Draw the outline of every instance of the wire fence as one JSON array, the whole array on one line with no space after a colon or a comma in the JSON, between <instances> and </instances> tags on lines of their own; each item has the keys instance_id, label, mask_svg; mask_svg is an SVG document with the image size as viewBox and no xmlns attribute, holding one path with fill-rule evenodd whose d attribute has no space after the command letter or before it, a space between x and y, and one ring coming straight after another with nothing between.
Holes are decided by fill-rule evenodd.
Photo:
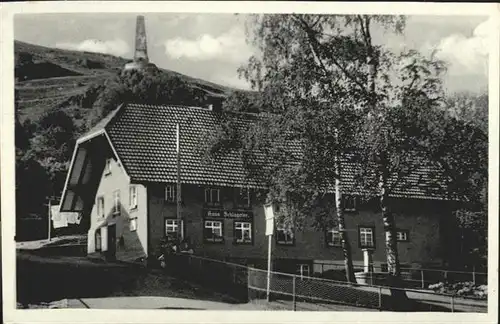
<instances>
[{"instance_id":1,"label":"wire fence","mask_svg":"<svg viewBox=\"0 0 500 324\"><path fill-rule=\"evenodd\" d=\"M364 285L313 277L271 271L269 275L269 295L268 291L268 274L267 270L250 267L240 264L226 262L192 255L175 254L166 257L166 270L169 274L188 281L194 282L232 297L239 302L265 303L270 309L304 310L348 310L355 311L361 308L374 310L413 311L470 312L487 312L487 301L463 298L453 294L438 294L434 292L369 284Z\"/></svg>"},{"instance_id":2,"label":"wire fence","mask_svg":"<svg viewBox=\"0 0 500 324\"><path fill-rule=\"evenodd\" d=\"M474 286L487 285L488 279L486 272L474 271L463 271L440 269L414 268L401 266L401 277L405 284L406 288L428 289L432 285L441 283L451 284L465 282L471 282ZM344 264L322 263L315 263L315 276L323 278L342 280L345 278ZM388 268L376 265L372 265L372 271L367 273L366 278L368 284L375 285L384 285L383 276L377 276L377 274L385 274ZM355 272L364 272L363 267L355 267Z\"/></svg>"}]
</instances>

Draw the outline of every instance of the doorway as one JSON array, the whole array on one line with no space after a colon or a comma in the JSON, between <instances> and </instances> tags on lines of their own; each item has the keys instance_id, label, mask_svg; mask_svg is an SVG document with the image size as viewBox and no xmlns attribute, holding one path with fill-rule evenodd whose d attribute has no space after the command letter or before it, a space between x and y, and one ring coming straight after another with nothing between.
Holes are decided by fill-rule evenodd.
<instances>
[{"instance_id":1,"label":"doorway","mask_svg":"<svg viewBox=\"0 0 500 324\"><path fill-rule=\"evenodd\" d=\"M116 225L114 224L108 226L107 243L108 247L107 256L108 260L115 260L116 258Z\"/></svg>"}]
</instances>

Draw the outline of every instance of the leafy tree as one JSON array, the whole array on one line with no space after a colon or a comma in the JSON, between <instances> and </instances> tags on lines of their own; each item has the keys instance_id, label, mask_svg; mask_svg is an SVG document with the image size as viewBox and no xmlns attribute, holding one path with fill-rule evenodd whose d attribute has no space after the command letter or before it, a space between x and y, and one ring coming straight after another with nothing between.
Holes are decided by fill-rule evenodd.
<instances>
[{"instance_id":1,"label":"leafy tree","mask_svg":"<svg viewBox=\"0 0 500 324\"><path fill-rule=\"evenodd\" d=\"M400 273L395 233L395 221L388 205L388 197L392 190L414 171L416 161L426 163L424 154L430 141L434 110L442 103L441 75L445 69L444 64L431 57L427 59L415 51L394 53L373 41L371 34L375 25L388 31L399 33L403 32L405 19L398 16L353 16L298 15L255 15L250 39L261 53L251 58L246 66L239 71L261 95L261 108L274 115L240 134L230 131L230 123L222 126L214 134L211 147L224 152L220 147L230 147L241 154L251 169L270 175L270 194L288 198L293 195L298 207L287 216L302 216L322 198L326 197L330 184L335 181L337 224L341 229L348 279L350 256L347 235L342 230L343 221L341 200L342 170L341 158L355 157L354 161L361 164L359 180L361 188L373 197L378 197L386 232L386 247L389 272L397 279ZM294 140L302 149L303 155L294 158L299 162L291 166L285 162L289 157L283 147ZM272 165L267 169L253 166L259 158L251 155L252 148Z\"/></svg>"},{"instance_id":2,"label":"leafy tree","mask_svg":"<svg viewBox=\"0 0 500 324\"><path fill-rule=\"evenodd\" d=\"M46 192L47 195L59 195L63 188L66 174L73 149L76 130L73 120L62 109L54 108L43 115L36 126L33 136L30 140L30 154L44 167L51 182L53 184L51 192Z\"/></svg>"},{"instance_id":3,"label":"leafy tree","mask_svg":"<svg viewBox=\"0 0 500 324\"><path fill-rule=\"evenodd\" d=\"M488 205L487 193L488 179L488 114L487 95L474 95L466 93L451 95L446 101L439 123L440 127L436 129L433 144L433 156L447 176L446 189L462 201L456 213L459 229L462 235L460 244L462 255L458 258L462 264L471 264L484 263L487 253L487 227Z\"/></svg>"},{"instance_id":4,"label":"leafy tree","mask_svg":"<svg viewBox=\"0 0 500 324\"><path fill-rule=\"evenodd\" d=\"M19 219L25 217L30 213L39 214L43 213L46 194L50 189L50 183L45 170L36 159L31 151L30 138L31 134L29 129L25 125L20 123L16 109L15 120L15 136L16 158L16 218ZM17 109L18 97L16 96L15 104Z\"/></svg>"}]
</instances>

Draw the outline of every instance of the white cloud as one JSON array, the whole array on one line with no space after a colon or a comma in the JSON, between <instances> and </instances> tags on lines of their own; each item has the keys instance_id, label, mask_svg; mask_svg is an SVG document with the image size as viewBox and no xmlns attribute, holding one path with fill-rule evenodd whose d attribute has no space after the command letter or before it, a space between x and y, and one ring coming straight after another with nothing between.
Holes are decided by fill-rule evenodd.
<instances>
[{"instance_id":1,"label":"white cloud","mask_svg":"<svg viewBox=\"0 0 500 324\"><path fill-rule=\"evenodd\" d=\"M84 51L115 55L122 56L128 53L130 48L126 42L120 39L110 40L105 41L93 39L88 39L78 43L65 43L67 42L56 43L56 47L63 49L71 50Z\"/></svg>"},{"instance_id":2,"label":"white cloud","mask_svg":"<svg viewBox=\"0 0 500 324\"><path fill-rule=\"evenodd\" d=\"M479 24L474 30L471 37L467 37L462 34L453 34L441 40L437 46L438 51L436 55L441 59L445 60L450 64L449 73L454 75L471 74L478 74L487 75L488 69L488 49L491 38L491 33L493 29L493 20L490 19Z\"/></svg>"},{"instance_id":3,"label":"white cloud","mask_svg":"<svg viewBox=\"0 0 500 324\"><path fill-rule=\"evenodd\" d=\"M236 63L242 63L250 56L251 51L248 45L246 44L244 31L240 28L233 28L227 32L215 37L209 34L204 34L195 39L176 38L167 40L164 44L166 54L175 59L186 58L197 61L205 61L214 59L227 60Z\"/></svg>"}]
</instances>

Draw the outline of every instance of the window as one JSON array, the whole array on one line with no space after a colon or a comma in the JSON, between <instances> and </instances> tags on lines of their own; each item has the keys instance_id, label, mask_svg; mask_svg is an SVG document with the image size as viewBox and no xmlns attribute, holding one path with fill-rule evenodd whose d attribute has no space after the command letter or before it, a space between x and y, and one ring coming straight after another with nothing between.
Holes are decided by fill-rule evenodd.
<instances>
[{"instance_id":1,"label":"window","mask_svg":"<svg viewBox=\"0 0 500 324\"><path fill-rule=\"evenodd\" d=\"M236 207L241 207L246 208L250 207L250 190L247 188L236 188L235 191L235 203Z\"/></svg>"},{"instance_id":2,"label":"window","mask_svg":"<svg viewBox=\"0 0 500 324\"><path fill-rule=\"evenodd\" d=\"M165 188L165 201L168 202L176 202L176 190L175 185L167 185Z\"/></svg>"},{"instance_id":3,"label":"window","mask_svg":"<svg viewBox=\"0 0 500 324\"><path fill-rule=\"evenodd\" d=\"M129 230L132 232L137 230L137 218L130 218L129 221Z\"/></svg>"},{"instance_id":4,"label":"window","mask_svg":"<svg viewBox=\"0 0 500 324\"><path fill-rule=\"evenodd\" d=\"M111 174L111 164L112 160L113 159L109 158L107 160L106 158L105 167L105 175L107 175Z\"/></svg>"},{"instance_id":5,"label":"window","mask_svg":"<svg viewBox=\"0 0 500 324\"><path fill-rule=\"evenodd\" d=\"M113 194L113 216L115 217L120 215L121 208L120 207L120 192L119 190L115 190Z\"/></svg>"},{"instance_id":6,"label":"window","mask_svg":"<svg viewBox=\"0 0 500 324\"><path fill-rule=\"evenodd\" d=\"M303 279L303 277L309 277L310 275L310 266L307 264L299 264L297 268L297 274L300 275L301 279Z\"/></svg>"},{"instance_id":7,"label":"window","mask_svg":"<svg viewBox=\"0 0 500 324\"><path fill-rule=\"evenodd\" d=\"M137 190L137 186L130 186L129 193L129 205L131 210L137 208L138 204Z\"/></svg>"},{"instance_id":8,"label":"window","mask_svg":"<svg viewBox=\"0 0 500 324\"><path fill-rule=\"evenodd\" d=\"M97 214L98 218L103 218L105 217L104 204L104 198L105 197L101 196L97 198L97 204L96 202L97 208Z\"/></svg>"},{"instance_id":9,"label":"window","mask_svg":"<svg viewBox=\"0 0 500 324\"><path fill-rule=\"evenodd\" d=\"M220 204L220 189L208 188L206 188L205 191L205 203L212 205L216 205Z\"/></svg>"},{"instance_id":10,"label":"window","mask_svg":"<svg viewBox=\"0 0 500 324\"><path fill-rule=\"evenodd\" d=\"M96 230L95 235L95 251L101 251L102 247L101 236L101 230L100 228Z\"/></svg>"},{"instance_id":11,"label":"window","mask_svg":"<svg viewBox=\"0 0 500 324\"><path fill-rule=\"evenodd\" d=\"M344 207L344 211L350 211L348 212L356 211L357 209L357 197L348 195L345 195L343 201Z\"/></svg>"},{"instance_id":12,"label":"window","mask_svg":"<svg viewBox=\"0 0 500 324\"><path fill-rule=\"evenodd\" d=\"M327 231L327 242L328 246L341 246L342 244L340 232L336 229L331 229Z\"/></svg>"},{"instance_id":13,"label":"window","mask_svg":"<svg viewBox=\"0 0 500 324\"><path fill-rule=\"evenodd\" d=\"M374 228L372 227L359 227L359 244L361 248L370 247L375 247L374 236Z\"/></svg>"},{"instance_id":14,"label":"window","mask_svg":"<svg viewBox=\"0 0 500 324\"><path fill-rule=\"evenodd\" d=\"M287 245L292 245L294 244L294 240L293 229L289 228L288 229L286 228L282 225L278 225L276 228L276 240L278 244Z\"/></svg>"},{"instance_id":15,"label":"window","mask_svg":"<svg viewBox=\"0 0 500 324\"><path fill-rule=\"evenodd\" d=\"M214 221L206 220L204 223L204 239L208 242L223 242L223 235L222 222L220 221Z\"/></svg>"},{"instance_id":16,"label":"window","mask_svg":"<svg viewBox=\"0 0 500 324\"><path fill-rule=\"evenodd\" d=\"M176 219L165 219L165 236L170 240L176 241L178 238L178 232L177 234L178 226L178 220ZM184 236L184 233L183 222L181 219L181 240Z\"/></svg>"},{"instance_id":17,"label":"window","mask_svg":"<svg viewBox=\"0 0 500 324\"><path fill-rule=\"evenodd\" d=\"M396 234L396 238L398 242L408 242L409 240L409 231L407 230L397 230Z\"/></svg>"},{"instance_id":18,"label":"window","mask_svg":"<svg viewBox=\"0 0 500 324\"><path fill-rule=\"evenodd\" d=\"M252 223L250 222L243 222L235 221L234 224L234 230L235 242L238 243L252 243Z\"/></svg>"}]
</instances>

